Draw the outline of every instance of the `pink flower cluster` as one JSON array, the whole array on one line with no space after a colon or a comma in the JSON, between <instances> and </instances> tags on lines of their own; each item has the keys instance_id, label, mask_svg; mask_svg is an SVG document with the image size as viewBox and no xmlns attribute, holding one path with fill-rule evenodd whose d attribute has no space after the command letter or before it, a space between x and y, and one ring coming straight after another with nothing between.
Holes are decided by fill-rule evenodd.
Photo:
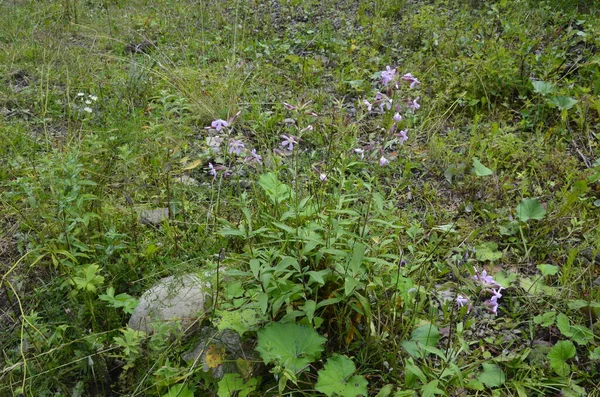
<instances>
[{"instance_id":1,"label":"pink flower cluster","mask_svg":"<svg viewBox=\"0 0 600 397\"><path fill-rule=\"evenodd\" d=\"M387 95L378 91L372 103L364 98L363 103L369 113L381 114L392 109L393 103L394 89L399 89L401 82L408 83L411 90L422 83L410 73L398 77L396 69L386 65L386 69L380 72L381 80L382 85L386 88ZM420 97L418 96L414 99L403 99L395 106L395 113L392 118L393 122L389 130L389 134L397 138L397 142L401 145L408 140L408 129L401 130L398 132L395 131L402 120L401 110L407 110L412 113L420 108L418 101ZM383 148L379 149L381 156L378 163L383 167L391 163L385 156ZM363 160L366 147L353 149Z\"/></svg>"},{"instance_id":2,"label":"pink flower cluster","mask_svg":"<svg viewBox=\"0 0 600 397\"><path fill-rule=\"evenodd\" d=\"M494 280L493 276L487 274L487 270L483 270L480 274L476 269L476 273L472 278L480 285L484 291L493 295L483 303L493 314L497 315L499 305L498 301L502 296L501 292L504 288ZM468 313L471 309L471 304L469 298L459 294L456 299L456 302L459 308L468 305Z\"/></svg>"}]
</instances>

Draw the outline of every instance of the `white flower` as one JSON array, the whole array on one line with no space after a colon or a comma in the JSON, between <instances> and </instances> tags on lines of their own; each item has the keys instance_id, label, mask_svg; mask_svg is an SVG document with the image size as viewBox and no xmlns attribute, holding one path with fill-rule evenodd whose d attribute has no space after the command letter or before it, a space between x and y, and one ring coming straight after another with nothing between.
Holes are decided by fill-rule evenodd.
<instances>
[{"instance_id":1,"label":"white flower","mask_svg":"<svg viewBox=\"0 0 600 397\"><path fill-rule=\"evenodd\" d=\"M89 98L93 101L97 101L98 97L97 96L89 95Z\"/></svg>"},{"instance_id":2,"label":"white flower","mask_svg":"<svg viewBox=\"0 0 600 397\"><path fill-rule=\"evenodd\" d=\"M90 105L92 102L93 101L87 100L86 99L85 104L86 104Z\"/></svg>"},{"instance_id":3,"label":"white flower","mask_svg":"<svg viewBox=\"0 0 600 397\"><path fill-rule=\"evenodd\" d=\"M77 97L81 97L85 95L84 93L80 92L78 94L77 92Z\"/></svg>"},{"instance_id":4,"label":"white flower","mask_svg":"<svg viewBox=\"0 0 600 397\"><path fill-rule=\"evenodd\" d=\"M84 111L88 113L92 113L94 111L89 107L84 107L83 110Z\"/></svg>"}]
</instances>

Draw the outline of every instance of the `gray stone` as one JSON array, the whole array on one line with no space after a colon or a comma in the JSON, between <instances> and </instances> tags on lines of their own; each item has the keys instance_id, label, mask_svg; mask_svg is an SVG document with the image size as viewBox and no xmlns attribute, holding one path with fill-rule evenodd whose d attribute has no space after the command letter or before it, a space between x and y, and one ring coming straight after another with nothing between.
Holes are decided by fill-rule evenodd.
<instances>
[{"instance_id":1,"label":"gray stone","mask_svg":"<svg viewBox=\"0 0 600 397\"><path fill-rule=\"evenodd\" d=\"M169 212L168 208L159 208L155 209L145 209L140 212L140 223L148 225L160 225L166 218L168 220Z\"/></svg>"},{"instance_id":2,"label":"gray stone","mask_svg":"<svg viewBox=\"0 0 600 397\"><path fill-rule=\"evenodd\" d=\"M173 276L164 278L144 293L140 299L139 303L129 321L129 327L149 333L153 331L152 322L181 322L181 329L186 330L208 310L212 303L212 292L211 285L196 275L189 274L179 277Z\"/></svg>"},{"instance_id":3,"label":"gray stone","mask_svg":"<svg viewBox=\"0 0 600 397\"><path fill-rule=\"evenodd\" d=\"M179 183L186 186L198 186L199 182L195 179L189 176L185 175L180 175L182 176L175 177L174 180L177 183Z\"/></svg>"}]
</instances>

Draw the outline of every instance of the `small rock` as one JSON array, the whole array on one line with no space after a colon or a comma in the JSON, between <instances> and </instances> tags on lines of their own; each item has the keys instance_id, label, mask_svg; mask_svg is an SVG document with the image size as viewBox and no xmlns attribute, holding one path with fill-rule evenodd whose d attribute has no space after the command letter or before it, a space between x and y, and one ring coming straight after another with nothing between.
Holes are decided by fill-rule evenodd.
<instances>
[{"instance_id":1,"label":"small rock","mask_svg":"<svg viewBox=\"0 0 600 397\"><path fill-rule=\"evenodd\" d=\"M183 185L188 186L198 186L199 182L195 179L186 175L182 175L174 178L174 181Z\"/></svg>"},{"instance_id":2,"label":"small rock","mask_svg":"<svg viewBox=\"0 0 600 397\"><path fill-rule=\"evenodd\" d=\"M168 208L158 208L156 209L152 209L142 210L140 213L140 223L148 225L160 225L167 218L168 220L169 212Z\"/></svg>"},{"instance_id":3,"label":"small rock","mask_svg":"<svg viewBox=\"0 0 600 397\"><path fill-rule=\"evenodd\" d=\"M135 310L128 323L131 328L149 333L153 331L151 324L155 322L172 322L181 321L181 328L185 330L201 316L205 313L212 300L212 290L209 283L192 274L179 277L172 276L164 278L143 294Z\"/></svg>"}]
</instances>

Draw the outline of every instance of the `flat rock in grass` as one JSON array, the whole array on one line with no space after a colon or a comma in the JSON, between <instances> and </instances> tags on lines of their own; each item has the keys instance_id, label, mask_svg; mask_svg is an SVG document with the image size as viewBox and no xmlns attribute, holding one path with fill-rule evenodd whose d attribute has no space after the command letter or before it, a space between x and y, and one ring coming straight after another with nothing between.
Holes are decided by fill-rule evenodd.
<instances>
[{"instance_id":1,"label":"flat rock in grass","mask_svg":"<svg viewBox=\"0 0 600 397\"><path fill-rule=\"evenodd\" d=\"M211 304L212 291L210 283L193 274L181 276L173 276L164 278L144 293L128 323L131 328L149 333L153 331L152 323L169 322L181 322L180 328L185 330L200 317L204 314Z\"/></svg>"},{"instance_id":2,"label":"flat rock in grass","mask_svg":"<svg viewBox=\"0 0 600 397\"><path fill-rule=\"evenodd\" d=\"M168 208L158 208L154 209L145 209L140 212L140 223L147 225L160 225L164 220L168 219L169 213Z\"/></svg>"}]
</instances>

